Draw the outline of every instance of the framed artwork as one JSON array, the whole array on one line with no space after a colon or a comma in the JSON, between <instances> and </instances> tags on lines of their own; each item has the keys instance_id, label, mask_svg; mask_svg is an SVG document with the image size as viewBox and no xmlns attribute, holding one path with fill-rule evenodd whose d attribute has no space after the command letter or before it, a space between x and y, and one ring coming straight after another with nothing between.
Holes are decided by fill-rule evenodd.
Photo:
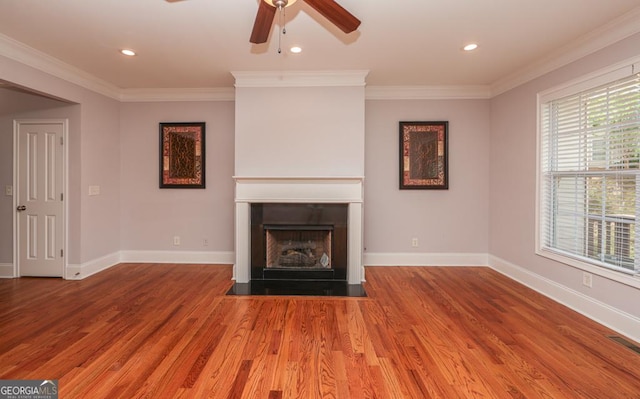
<instances>
[{"instance_id":1,"label":"framed artwork","mask_svg":"<svg viewBox=\"0 0 640 399\"><path fill-rule=\"evenodd\" d=\"M448 121L438 121L436 122L399 122L400 154L400 189L448 189Z\"/></svg>"},{"instance_id":2,"label":"framed artwork","mask_svg":"<svg viewBox=\"0 0 640 399\"><path fill-rule=\"evenodd\" d=\"M159 131L160 137L160 188L205 188L205 122L178 122L176 123L160 123Z\"/></svg>"}]
</instances>

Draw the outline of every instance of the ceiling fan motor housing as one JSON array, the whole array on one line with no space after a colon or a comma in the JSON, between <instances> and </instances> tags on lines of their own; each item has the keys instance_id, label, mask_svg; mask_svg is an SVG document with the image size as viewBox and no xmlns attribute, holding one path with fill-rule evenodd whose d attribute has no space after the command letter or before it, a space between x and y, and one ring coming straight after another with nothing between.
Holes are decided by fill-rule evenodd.
<instances>
[{"instance_id":1,"label":"ceiling fan motor housing","mask_svg":"<svg viewBox=\"0 0 640 399\"><path fill-rule=\"evenodd\" d=\"M291 2L288 0L263 0L267 3L279 9L286 7L291 4L295 3L296 0L292 0Z\"/></svg>"}]
</instances>

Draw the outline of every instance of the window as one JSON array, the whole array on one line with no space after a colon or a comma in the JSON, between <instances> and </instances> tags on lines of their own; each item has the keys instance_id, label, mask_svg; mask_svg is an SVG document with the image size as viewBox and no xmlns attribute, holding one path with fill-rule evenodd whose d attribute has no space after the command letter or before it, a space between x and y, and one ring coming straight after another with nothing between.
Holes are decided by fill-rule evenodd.
<instances>
[{"instance_id":1,"label":"window","mask_svg":"<svg viewBox=\"0 0 640 399\"><path fill-rule=\"evenodd\" d=\"M541 251L548 251L574 262L591 264L629 273L640 273L640 225L637 221L640 214L640 73L629 66L591 80L578 83L540 96L539 179L538 246Z\"/></svg>"}]
</instances>

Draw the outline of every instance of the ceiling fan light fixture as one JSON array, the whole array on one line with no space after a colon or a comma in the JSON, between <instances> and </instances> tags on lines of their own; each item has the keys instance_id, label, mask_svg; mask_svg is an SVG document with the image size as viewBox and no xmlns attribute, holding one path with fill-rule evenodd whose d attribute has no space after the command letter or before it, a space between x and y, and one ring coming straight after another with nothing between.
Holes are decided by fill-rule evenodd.
<instances>
[{"instance_id":1,"label":"ceiling fan light fixture","mask_svg":"<svg viewBox=\"0 0 640 399\"><path fill-rule=\"evenodd\" d=\"M298 0L263 0L263 1L272 6L276 8L283 7L287 7L295 3Z\"/></svg>"},{"instance_id":2,"label":"ceiling fan light fixture","mask_svg":"<svg viewBox=\"0 0 640 399\"><path fill-rule=\"evenodd\" d=\"M123 49L119 51L122 53L121 54L128 56L135 56L136 54L133 50L129 49Z\"/></svg>"},{"instance_id":3,"label":"ceiling fan light fixture","mask_svg":"<svg viewBox=\"0 0 640 399\"><path fill-rule=\"evenodd\" d=\"M302 52L302 48L298 46L294 46L290 48L291 53L297 54Z\"/></svg>"}]
</instances>

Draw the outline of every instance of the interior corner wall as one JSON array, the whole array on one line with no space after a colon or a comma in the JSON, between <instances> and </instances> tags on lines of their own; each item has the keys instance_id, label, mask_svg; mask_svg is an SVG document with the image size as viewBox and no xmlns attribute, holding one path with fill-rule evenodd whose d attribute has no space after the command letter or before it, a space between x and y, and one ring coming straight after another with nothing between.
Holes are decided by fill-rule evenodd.
<instances>
[{"instance_id":1,"label":"interior corner wall","mask_svg":"<svg viewBox=\"0 0 640 399\"><path fill-rule=\"evenodd\" d=\"M493 98L491 102L490 193L489 199L490 209L490 253L504 262L520 268L526 273L531 273L581 295L633 316L640 319L640 291L636 288L593 274L593 288L582 286L582 270L535 255L536 173L536 124L537 110L536 97L538 93L623 61L640 55L640 33L628 38L532 81Z\"/></svg>"},{"instance_id":2,"label":"interior corner wall","mask_svg":"<svg viewBox=\"0 0 640 399\"><path fill-rule=\"evenodd\" d=\"M79 144L80 161L81 165L78 190L81 203L80 216L81 245L80 264L84 265L106 256L116 256L120 250L120 207L121 187L119 179L121 166L120 141L120 102L92 92L84 93L81 107L81 136ZM90 186L99 186L99 195L89 195ZM75 177L77 182L77 176L70 176L70 180ZM69 145L79 145L75 143Z\"/></svg>"}]
</instances>

